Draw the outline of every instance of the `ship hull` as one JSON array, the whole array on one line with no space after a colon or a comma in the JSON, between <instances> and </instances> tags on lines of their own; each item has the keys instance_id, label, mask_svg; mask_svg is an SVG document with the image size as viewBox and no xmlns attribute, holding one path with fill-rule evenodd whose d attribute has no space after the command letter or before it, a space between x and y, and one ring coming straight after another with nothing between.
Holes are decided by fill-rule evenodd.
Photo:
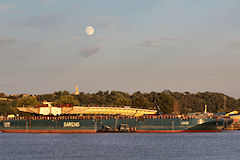
<instances>
[{"instance_id":1,"label":"ship hull","mask_svg":"<svg viewBox=\"0 0 240 160\"><path fill-rule=\"evenodd\" d=\"M17 133L96 133L96 129L94 120L92 119L82 120L84 119L70 119L58 120L47 119L43 120L10 120L2 121L2 126L0 121L0 126L2 132Z\"/></svg>"},{"instance_id":2,"label":"ship hull","mask_svg":"<svg viewBox=\"0 0 240 160\"><path fill-rule=\"evenodd\" d=\"M92 118L86 119L37 119L33 120L27 119L4 120L0 121L0 129L2 132L19 133L87 133L110 132L126 132L149 133L167 133L190 132L220 132L223 128L232 123L232 119L214 119L216 118L208 119L180 119L176 118L170 119L140 118L115 118L106 118L96 119Z\"/></svg>"},{"instance_id":3,"label":"ship hull","mask_svg":"<svg viewBox=\"0 0 240 160\"><path fill-rule=\"evenodd\" d=\"M226 120L222 119L191 119L187 120L177 119L145 119L138 123L138 124L136 128L136 132L143 132L147 133L150 132L154 133L161 132L221 132L224 127L225 122L226 124Z\"/></svg>"},{"instance_id":4,"label":"ship hull","mask_svg":"<svg viewBox=\"0 0 240 160\"><path fill-rule=\"evenodd\" d=\"M2 132L9 133L96 133L96 131L92 130L51 130L48 129L44 130L1 130Z\"/></svg>"}]
</instances>

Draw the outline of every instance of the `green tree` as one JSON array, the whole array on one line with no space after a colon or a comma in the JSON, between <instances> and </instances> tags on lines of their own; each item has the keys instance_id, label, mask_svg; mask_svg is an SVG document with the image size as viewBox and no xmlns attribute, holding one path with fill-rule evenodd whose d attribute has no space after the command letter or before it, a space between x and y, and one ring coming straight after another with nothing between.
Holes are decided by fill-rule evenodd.
<instances>
[{"instance_id":1,"label":"green tree","mask_svg":"<svg viewBox=\"0 0 240 160\"><path fill-rule=\"evenodd\" d=\"M64 105L68 104L75 105L79 105L79 104L78 100L73 97L75 96L69 95L62 95L59 100L58 98L54 103L54 105Z\"/></svg>"},{"instance_id":2,"label":"green tree","mask_svg":"<svg viewBox=\"0 0 240 160\"><path fill-rule=\"evenodd\" d=\"M175 100L173 96L172 96L168 93L161 93L160 92L159 97L157 100L157 104L158 104L160 108L163 113L167 113L169 114L173 112L174 104L175 104Z\"/></svg>"},{"instance_id":3,"label":"green tree","mask_svg":"<svg viewBox=\"0 0 240 160\"><path fill-rule=\"evenodd\" d=\"M39 105L39 103L36 97L23 97L19 99L18 98L17 105L18 106L20 106L27 107Z\"/></svg>"},{"instance_id":4,"label":"green tree","mask_svg":"<svg viewBox=\"0 0 240 160\"><path fill-rule=\"evenodd\" d=\"M37 98L40 102L47 101L52 102L56 100L56 96L55 98L54 94L45 94L41 95L38 95Z\"/></svg>"},{"instance_id":5,"label":"green tree","mask_svg":"<svg viewBox=\"0 0 240 160\"><path fill-rule=\"evenodd\" d=\"M139 91L137 92L135 92L132 96L132 105L138 108L146 108L148 109L150 104L149 103L148 99L143 95L145 94L143 94Z\"/></svg>"},{"instance_id":6,"label":"green tree","mask_svg":"<svg viewBox=\"0 0 240 160\"><path fill-rule=\"evenodd\" d=\"M15 114L19 112L17 110L16 107L13 107L12 102L6 101L0 101L0 115L6 115L4 116L11 114Z\"/></svg>"},{"instance_id":7,"label":"green tree","mask_svg":"<svg viewBox=\"0 0 240 160\"><path fill-rule=\"evenodd\" d=\"M111 91L110 96L109 94L108 100L111 105L123 106L127 106L131 105L131 101L130 96L126 93L119 91Z\"/></svg>"}]
</instances>

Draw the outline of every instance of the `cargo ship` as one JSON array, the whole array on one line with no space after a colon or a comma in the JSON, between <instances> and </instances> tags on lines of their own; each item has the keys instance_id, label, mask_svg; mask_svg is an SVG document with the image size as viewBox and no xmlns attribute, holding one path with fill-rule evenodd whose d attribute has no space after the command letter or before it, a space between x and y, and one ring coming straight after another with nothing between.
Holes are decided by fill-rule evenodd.
<instances>
[{"instance_id":1,"label":"cargo ship","mask_svg":"<svg viewBox=\"0 0 240 160\"><path fill-rule=\"evenodd\" d=\"M18 110L37 114L34 116L30 116L2 117L0 120L0 131L4 132L27 133L90 133L113 132L133 132L146 133L169 132L219 132L221 131L233 122L233 120L229 118L217 117L210 116L206 114L192 115L157 115L157 111L153 110L138 109L127 107L123 108L119 107L95 107L63 106L53 106L50 103L40 106L29 108L20 107Z\"/></svg>"}]
</instances>

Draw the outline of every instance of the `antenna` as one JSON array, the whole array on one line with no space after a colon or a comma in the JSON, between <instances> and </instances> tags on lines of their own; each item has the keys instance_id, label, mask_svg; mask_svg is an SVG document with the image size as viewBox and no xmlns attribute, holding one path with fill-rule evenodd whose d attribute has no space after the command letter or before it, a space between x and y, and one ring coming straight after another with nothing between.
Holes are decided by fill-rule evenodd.
<instances>
[{"instance_id":1,"label":"antenna","mask_svg":"<svg viewBox=\"0 0 240 160\"><path fill-rule=\"evenodd\" d=\"M158 104L156 104L157 108L157 114L160 114L161 113L160 106L159 108Z\"/></svg>"},{"instance_id":2,"label":"antenna","mask_svg":"<svg viewBox=\"0 0 240 160\"><path fill-rule=\"evenodd\" d=\"M161 114L161 110L159 106L156 101L156 98L154 96L154 103L156 104L157 110L157 115Z\"/></svg>"}]
</instances>

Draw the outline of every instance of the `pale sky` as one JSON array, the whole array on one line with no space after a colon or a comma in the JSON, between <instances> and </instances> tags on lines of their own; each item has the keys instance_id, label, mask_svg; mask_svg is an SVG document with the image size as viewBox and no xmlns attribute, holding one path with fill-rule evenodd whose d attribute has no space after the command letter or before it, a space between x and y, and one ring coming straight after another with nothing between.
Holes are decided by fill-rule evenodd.
<instances>
[{"instance_id":1,"label":"pale sky","mask_svg":"<svg viewBox=\"0 0 240 160\"><path fill-rule=\"evenodd\" d=\"M214 92L221 92L236 98L240 98L240 76L239 72L240 66L240 0L130 0L122 0L118 1L108 0L24 0L0 0L0 91L9 94L17 94L22 93L35 94L50 93L61 90L73 91L77 83L80 91L91 92L110 90L118 90L131 93L137 91L146 92L155 91L160 92L165 89L182 92L188 91L193 93L209 91ZM85 28L90 25L94 27L95 33L91 36L85 34Z\"/></svg>"}]
</instances>

